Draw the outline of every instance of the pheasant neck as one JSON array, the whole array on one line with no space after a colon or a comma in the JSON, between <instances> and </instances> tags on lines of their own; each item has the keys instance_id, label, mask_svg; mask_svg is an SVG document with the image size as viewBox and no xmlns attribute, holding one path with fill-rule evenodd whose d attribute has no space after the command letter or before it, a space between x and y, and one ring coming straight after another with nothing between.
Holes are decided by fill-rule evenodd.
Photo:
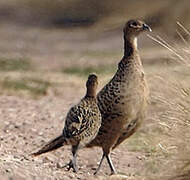
<instances>
[{"instance_id":1,"label":"pheasant neck","mask_svg":"<svg viewBox=\"0 0 190 180\"><path fill-rule=\"evenodd\" d=\"M138 62L135 61L139 61L137 57L138 55L137 42L137 38L132 36L133 37L124 36L124 55L121 61L119 62L118 66L119 70L124 71L122 70L126 71L127 69L127 67L131 67L135 64L140 64L142 63ZM136 58L133 57L136 56Z\"/></svg>"},{"instance_id":2,"label":"pheasant neck","mask_svg":"<svg viewBox=\"0 0 190 180\"><path fill-rule=\"evenodd\" d=\"M87 87L87 89L86 96L84 97L88 97L95 98L96 96L96 89L93 87Z\"/></svg>"},{"instance_id":3,"label":"pheasant neck","mask_svg":"<svg viewBox=\"0 0 190 180\"><path fill-rule=\"evenodd\" d=\"M126 58L133 55L137 50L137 38L135 37L128 37L124 36L124 58Z\"/></svg>"}]
</instances>

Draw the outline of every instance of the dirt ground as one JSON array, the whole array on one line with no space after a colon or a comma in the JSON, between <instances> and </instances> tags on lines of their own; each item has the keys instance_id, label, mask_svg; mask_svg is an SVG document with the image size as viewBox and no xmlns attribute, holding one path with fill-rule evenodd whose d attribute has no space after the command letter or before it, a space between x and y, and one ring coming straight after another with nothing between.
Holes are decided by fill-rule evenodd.
<instances>
[{"instance_id":1,"label":"dirt ground","mask_svg":"<svg viewBox=\"0 0 190 180\"><path fill-rule=\"evenodd\" d=\"M60 168L62 166L71 159L70 147L66 146L61 149L51 153L35 158L30 157L29 154L35 151L45 142L54 137L60 134L63 126L63 118L65 115L70 104L70 99L76 99L78 93L76 93L74 98L67 93L69 97L65 99L46 97L40 100L35 100L23 99L12 96L1 96L1 118L2 122L1 129L1 168L0 173L9 177L20 179L88 179L93 177L93 173L101 156L101 150L97 148L91 149L84 149L80 151L78 159L79 171L78 175ZM116 167L123 173L127 168L127 173L134 173L134 170L139 171L142 167L142 162L144 158L144 155L139 153L127 152L124 146L122 146L112 153L112 157ZM109 169L105 163L99 175L109 175Z\"/></svg>"},{"instance_id":2,"label":"dirt ground","mask_svg":"<svg viewBox=\"0 0 190 180\"><path fill-rule=\"evenodd\" d=\"M147 179L148 175L162 174L167 175L167 170L164 165L173 163L169 161L164 160L170 157L170 153L164 151L173 143L165 142L163 130L155 119L156 115L162 108L156 110L155 99L151 100L152 104L150 108L148 116L138 133L125 142L113 151L111 155L116 168L121 176L109 176L110 172L108 166L105 161L99 174L94 177L93 173L97 167L102 154L101 148L83 149L79 151L78 161L79 171L77 174L60 167L68 162L71 157L70 147L66 146L56 151L34 158L28 155L41 147L46 142L60 134L64 124L64 119L69 108L78 101L84 94L86 77L69 74L60 72L60 67L93 66L101 66L106 64L115 66L122 56L122 32L111 32L95 36L78 30L77 33L69 30L63 31L26 28L9 25L3 25L0 31L1 36L0 47L0 53L1 57L28 57L35 67L35 70L20 72L15 71L1 72L0 80L17 78L30 77L41 78L53 83L57 83L59 86L51 86L44 95L36 98L25 93L17 91L10 91L6 89L1 89L0 104L0 162L0 179L6 180L20 180L25 179L29 180L56 179L61 179L65 180L70 179L135 179ZM153 91L158 88L165 89L157 85L156 80L153 80L161 69L165 69L167 64L164 60L169 53L153 43L144 34L140 39L140 45L141 53L150 86ZM114 72L99 75L100 82L99 89L112 77ZM152 47L150 53L150 45Z\"/></svg>"}]
</instances>

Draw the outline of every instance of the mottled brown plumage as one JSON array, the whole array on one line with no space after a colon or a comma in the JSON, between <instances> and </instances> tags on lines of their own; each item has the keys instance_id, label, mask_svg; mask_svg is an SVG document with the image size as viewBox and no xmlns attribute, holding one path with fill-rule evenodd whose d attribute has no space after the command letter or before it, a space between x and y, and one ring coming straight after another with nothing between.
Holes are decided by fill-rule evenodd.
<instances>
[{"instance_id":1,"label":"mottled brown plumage","mask_svg":"<svg viewBox=\"0 0 190 180\"><path fill-rule=\"evenodd\" d=\"M62 134L48 143L37 152L32 154L35 156L54 150L64 145L72 145L72 147L73 159L69 162L68 166L69 170L72 167L75 172L77 171L76 162L76 158L77 150L85 146L94 139L98 132L99 128L101 124L101 116L97 103L96 95L96 91L98 83L97 76L93 74L89 75L86 85L87 89L87 91L85 97L76 105L71 108L68 113L66 117L65 125Z\"/></svg>"},{"instance_id":2,"label":"mottled brown plumage","mask_svg":"<svg viewBox=\"0 0 190 180\"><path fill-rule=\"evenodd\" d=\"M98 93L97 97L98 101L98 105L102 115L102 123L98 134L94 140L87 147L98 146L102 147L103 151L103 155L98 168L95 173L95 174L100 170L101 165L105 156L111 169L112 174L117 173L113 165L111 160L110 155L111 150L115 148L127 138L133 134L137 129L141 123L145 116L147 105L148 93L148 89L143 68L139 54L137 48L137 36L142 32L146 30L151 31L150 27L143 22L138 20L131 20L126 23L124 30L124 55L121 61L119 62L117 71L114 76L109 83L105 85L103 89Z\"/></svg>"}]
</instances>

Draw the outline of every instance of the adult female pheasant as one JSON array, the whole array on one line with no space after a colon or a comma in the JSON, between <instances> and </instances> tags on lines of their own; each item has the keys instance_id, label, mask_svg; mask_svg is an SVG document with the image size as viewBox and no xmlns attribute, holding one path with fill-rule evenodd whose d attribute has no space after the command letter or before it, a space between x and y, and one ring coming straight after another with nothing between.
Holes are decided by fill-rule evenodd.
<instances>
[{"instance_id":1,"label":"adult female pheasant","mask_svg":"<svg viewBox=\"0 0 190 180\"><path fill-rule=\"evenodd\" d=\"M146 111L147 107L147 102L149 91L147 85L143 68L137 47L137 36L141 33L145 31L151 31L150 27L143 22L139 20L129 20L125 25L123 30L124 34L124 55L120 62L119 62L117 71L113 77L103 88L97 95L98 103L99 108L102 116L102 123L98 134L94 140L87 147L100 146L103 151L103 155L101 160L99 166L95 172L95 175L99 170L103 161L104 157L106 157L108 163L112 174L115 174L116 172L111 160L110 155L111 150L116 147L135 132L141 123L145 116Z\"/></svg>"}]
</instances>

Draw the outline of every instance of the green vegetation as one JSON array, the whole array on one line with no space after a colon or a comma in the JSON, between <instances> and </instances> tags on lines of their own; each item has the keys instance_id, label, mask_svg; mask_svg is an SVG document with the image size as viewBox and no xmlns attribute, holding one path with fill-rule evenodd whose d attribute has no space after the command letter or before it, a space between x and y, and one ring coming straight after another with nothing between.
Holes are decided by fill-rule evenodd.
<instances>
[{"instance_id":1,"label":"green vegetation","mask_svg":"<svg viewBox=\"0 0 190 180\"><path fill-rule=\"evenodd\" d=\"M101 65L103 66L94 67L96 66L86 67L73 67L75 66L67 68L66 68L62 70L64 73L76 75L81 76L86 76L90 73L105 74L113 73L115 71L115 67L113 66L109 66Z\"/></svg>"},{"instance_id":2,"label":"green vegetation","mask_svg":"<svg viewBox=\"0 0 190 180\"><path fill-rule=\"evenodd\" d=\"M35 96L40 95L46 95L47 93L48 88L51 84L48 82L40 79L26 78L21 79L13 80L7 78L2 81L1 85L3 89L17 91L26 91Z\"/></svg>"},{"instance_id":3,"label":"green vegetation","mask_svg":"<svg viewBox=\"0 0 190 180\"><path fill-rule=\"evenodd\" d=\"M121 57L122 51L116 51L118 50L112 51L114 50L110 51L97 51L87 50L89 51L84 51L82 54L82 55L87 57L90 58L102 58L109 59L107 58L117 59Z\"/></svg>"},{"instance_id":4,"label":"green vegetation","mask_svg":"<svg viewBox=\"0 0 190 180\"><path fill-rule=\"evenodd\" d=\"M14 58L16 59L10 58L0 58L0 71L23 71L31 69L31 65L28 59L22 58Z\"/></svg>"}]
</instances>

